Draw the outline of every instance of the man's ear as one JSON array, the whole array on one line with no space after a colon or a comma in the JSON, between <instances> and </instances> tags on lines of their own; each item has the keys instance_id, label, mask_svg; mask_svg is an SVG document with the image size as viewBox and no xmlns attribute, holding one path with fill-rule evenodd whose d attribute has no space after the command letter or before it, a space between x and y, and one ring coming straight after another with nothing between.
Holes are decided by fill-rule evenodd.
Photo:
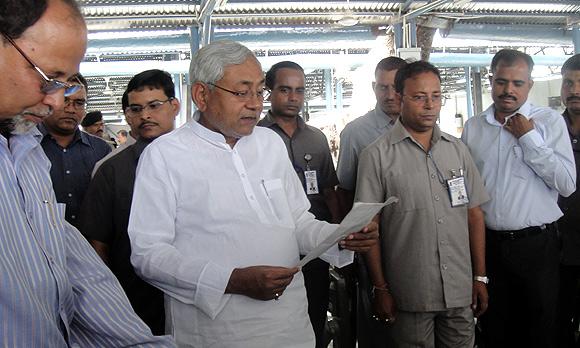
<instances>
[{"instance_id":1,"label":"man's ear","mask_svg":"<svg viewBox=\"0 0 580 348\"><path fill-rule=\"evenodd\" d=\"M176 118L180 111L180 101L176 98L175 98L171 100L171 105L173 109L173 115L174 119Z\"/></svg>"},{"instance_id":2,"label":"man's ear","mask_svg":"<svg viewBox=\"0 0 580 348\"><path fill-rule=\"evenodd\" d=\"M210 91L207 85L200 82L197 82L192 85L191 90L192 99L195 104L200 112L204 112L207 108L209 100L209 95Z\"/></svg>"},{"instance_id":3,"label":"man's ear","mask_svg":"<svg viewBox=\"0 0 580 348\"><path fill-rule=\"evenodd\" d=\"M377 82L372 82L372 87L373 91L375 91L376 83Z\"/></svg>"}]
</instances>

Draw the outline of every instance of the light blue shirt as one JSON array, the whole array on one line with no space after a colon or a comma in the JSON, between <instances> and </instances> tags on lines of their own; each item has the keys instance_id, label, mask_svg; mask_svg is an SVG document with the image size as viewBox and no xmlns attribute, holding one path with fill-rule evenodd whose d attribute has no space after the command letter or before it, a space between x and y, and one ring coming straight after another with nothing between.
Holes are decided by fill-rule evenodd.
<instances>
[{"instance_id":1,"label":"light blue shirt","mask_svg":"<svg viewBox=\"0 0 580 348\"><path fill-rule=\"evenodd\" d=\"M380 109L380 105L376 105L375 109L362 116L355 119L346 125L340 135L340 149L337 168L337 175L340 187L346 190L355 191L356 185L356 179L359 156L363 149L389 130L394 126L395 121Z\"/></svg>"},{"instance_id":2,"label":"light blue shirt","mask_svg":"<svg viewBox=\"0 0 580 348\"><path fill-rule=\"evenodd\" d=\"M154 337L147 326L136 316L117 280L78 231L64 220L64 205L56 202L49 174L50 163L40 145L41 134L35 128L29 134L12 136L9 141L0 135L0 343L1 347L64 347L68 346L95 347L153 346L158 347L174 347L171 337Z\"/></svg>"},{"instance_id":3,"label":"light blue shirt","mask_svg":"<svg viewBox=\"0 0 580 348\"><path fill-rule=\"evenodd\" d=\"M534 129L525 134L518 139L509 132L495 119L493 105L479 115L468 120L463 131L462 140L468 147L484 181L487 190L492 200L482 205L487 228L497 230L515 230L555 222L562 214L557 203L558 195L568 196L575 191L576 172L574 158L565 121L559 114L550 108L537 107L526 101L517 112L534 122Z\"/></svg>"}]
</instances>

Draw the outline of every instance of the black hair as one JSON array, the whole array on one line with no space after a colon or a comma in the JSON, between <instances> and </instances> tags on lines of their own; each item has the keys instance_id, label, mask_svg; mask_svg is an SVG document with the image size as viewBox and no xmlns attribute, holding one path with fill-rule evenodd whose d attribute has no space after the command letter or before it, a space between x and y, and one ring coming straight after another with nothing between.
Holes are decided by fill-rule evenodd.
<instances>
[{"instance_id":1,"label":"black hair","mask_svg":"<svg viewBox=\"0 0 580 348\"><path fill-rule=\"evenodd\" d=\"M566 60L561 69L561 73L562 75L566 72L571 70L575 71L576 70L580 70L580 54L576 54Z\"/></svg>"},{"instance_id":2,"label":"black hair","mask_svg":"<svg viewBox=\"0 0 580 348\"><path fill-rule=\"evenodd\" d=\"M526 63L528 67L528 71L530 76L534 66L534 62L530 55L513 49L502 49L495 54L492 60L491 65L491 70L492 74L496 72L497 66L501 63L510 66L514 65L517 61L522 60Z\"/></svg>"},{"instance_id":3,"label":"black hair","mask_svg":"<svg viewBox=\"0 0 580 348\"><path fill-rule=\"evenodd\" d=\"M434 74L438 77L439 81L441 81L440 73L438 69L433 65L425 61L415 61L406 65L398 70L395 77L395 89L397 93L402 94L404 90L405 81L418 75L423 73L430 72Z\"/></svg>"},{"instance_id":4,"label":"black hair","mask_svg":"<svg viewBox=\"0 0 580 348\"><path fill-rule=\"evenodd\" d=\"M48 0L2 0L0 3L0 32L13 39L18 39L27 29L35 24L42 16L48 8ZM83 19L79 6L75 0L58 0L70 7L72 15L79 19Z\"/></svg>"},{"instance_id":5,"label":"black hair","mask_svg":"<svg viewBox=\"0 0 580 348\"><path fill-rule=\"evenodd\" d=\"M304 74L303 68L298 64L294 62L290 61L283 61L273 65L266 74L265 79L265 84L268 89L272 90L275 84L276 76L277 71L281 69L286 68L297 70Z\"/></svg>"},{"instance_id":6,"label":"black hair","mask_svg":"<svg viewBox=\"0 0 580 348\"><path fill-rule=\"evenodd\" d=\"M82 74L78 73L77 73L73 75L66 81L69 82L80 82L83 86L84 87L87 94L88 96L88 84L86 80Z\"/></svg>"},{"instance_id":7,"label":"black hair","mask_svg":"<svg viewBox=\"0 0 580 348\"><path fill-rule=\"evenodd\" d=\"M126 89L122 97L122 104L123 112L129 105L128 94L133 91L141 91L146 87L158 89L162 89L168 98L175 98L175 86L170 74L166 71L155 69L151 69L142 72L132 77L128 84Z\"/></svg>"},{"instance_id":8,"label":"black hair","mask_svg":"<svg viewBox=\"0 0 580 348\"><path fill-rule=\"evenodd\" d=\"M128 135L128 132L126 130L122 129L118 131L117 134L117 135L121 135L125 137L129 136Z\"/></svg>"},{"instance_id":9,"label":"black hair","mask_svg":"<svg viewBox=\"0 0 580 348\"><path fill-rule=\"evenodd\" d=\"M388 56L390 57L383 58L376 66L375 71L375 75L377 74L379 70L387 71L391 71L400 69L408 64L406 61L401 58L393 56Z\"/></svg>"}]
</instances>

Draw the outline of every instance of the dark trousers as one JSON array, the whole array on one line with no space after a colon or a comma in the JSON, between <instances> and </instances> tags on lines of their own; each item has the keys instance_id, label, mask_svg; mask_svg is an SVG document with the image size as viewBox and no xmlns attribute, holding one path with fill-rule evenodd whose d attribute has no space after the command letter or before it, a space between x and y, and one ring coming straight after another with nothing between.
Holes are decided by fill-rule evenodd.
<instances>
[{"instance_id":1,"label":"dark trousers","mask_svg":"<svg viewBox=\"0 0 580 348\"><path fill-rule=\"evenodd\" d=\"M487 271L490 281L488 286L489 298L489 307L481 319L485 348L520 347L532 347L551 348L556 346L556 311L558 300L559 274L559 243L556 224L551 224L548 228L540 233L519 238L517 232L514 239L500 237L501 231L486 230L486 257Z\"/></svg>"},{"instance_id":2,"label":"dark trousers","mask_svg":"<svg viewBox=\"0 0 580 348\"><path fill-rule=\"evenodd\" d=\"M580 279L580 266L576 265L561 265L560 270L560 287L558 313L558 348L569 348L580 347L580 340L576 341L575 334L580 316L580 305L578 298L580 295L578 286Z\"/></svg>"},{"instance_id":3,"label":"dark trousers","mask_svg":"<svg viewBox=\"0 0 580 348\"><path fill-rule=\"evenodd\" d=\"M316 338L316 348L325 348L325 326L327 319L327 312L329 300L329 264L318 258L311 261L304 266L302 270L304 278L308 302L308 310L309 316Z\"/></svg>"},{"instance_id":4,"label":"dark trousers","mask_svg":"<svg viewBox=\"0 0 580 348\"><path fill-rule=\"evenodd\" d=\"M357 301L356 309L357 313L356 336L357 336L358 348L377 348L386 346L387 338L387 334L386 327L383 322L376 321L372 316L374 315L372 292L372 283L363 257L359 255L356 266L358 280L356 289Z\"/></svg>"}]
</instances>

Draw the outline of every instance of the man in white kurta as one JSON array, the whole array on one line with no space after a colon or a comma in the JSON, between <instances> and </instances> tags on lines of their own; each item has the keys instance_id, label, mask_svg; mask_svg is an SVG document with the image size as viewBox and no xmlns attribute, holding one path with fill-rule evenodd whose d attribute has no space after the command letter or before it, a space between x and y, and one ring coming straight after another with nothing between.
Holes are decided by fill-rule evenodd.
<instances>
[{"instance_id":1,"label":"man in white kurta","mask_svg":"<svg viewBox=\"0 0 580 348\"><path fill-rule=\"evenodd\" d=\"M156 140L143 153L139 163L129 227L133 264L143 277L166 293L167 324L180 347L314 347L314 335L307 315L307 300L302 275L295 267L301 254L306 254L337 227L317 220L308 211L310 206L300 182L288 158L284 144L276 133L261 127L254 129L262 106L263 74L255 57L249 51L248 55L224 66L224 75L211 78L192 73L192 96L199 109L195 119L173 132ZM246 48L234 42L216 42L199 51L191 64L205 64L201 57L227 56L221 49L230 47L235 52ZM352 262L352 252L334 247L323 258L334 265L341 266ZM370 233L353 233L353 241L376 232L376 224ZM358 251L348 240L343 246ZM243 291L235 286L245 282L247 288Z\"/></svg>"}]
</instances>

